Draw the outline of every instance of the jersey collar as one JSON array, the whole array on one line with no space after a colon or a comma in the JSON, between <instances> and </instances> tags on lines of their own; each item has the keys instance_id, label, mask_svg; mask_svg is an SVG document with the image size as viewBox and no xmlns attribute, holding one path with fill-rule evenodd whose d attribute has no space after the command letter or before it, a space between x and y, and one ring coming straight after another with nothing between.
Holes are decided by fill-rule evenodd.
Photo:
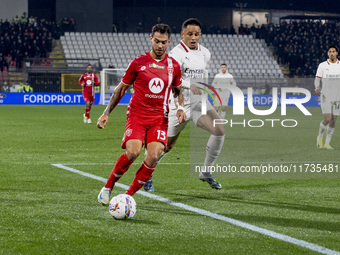
<instances>
[{"instance_id":1,"label":"jersey collar","mask_svg":"<svg viewBox=\"0 0 340 255\"><path fill-rule=\"evenodd\" d=\"M188 52L192 50L186 45L185 44L183 41L184 40L181 40L180 45L183 47L186 52ZM197 50L201 51L201 47L199 43L198 44Z\"/></svg>"},{"instance_id":2,"label":"jersey collar","mask_svg":"<svg viewBox=\"0 0 340 255\"><path fill-rule=\"evenodd\" d=\"M327 59L327 63L328 65L332 64L329 59ZM339 60L337 58L336 64L339 64ZM335 64L335 63L334 62L334 64Z\"/></svg>"},{"instance_id":3,"label":"jersey collar","mask_svg":"<svg viewBox=\"0 0 340 255\"><path fill-rule=\"evenodd\" d=\"M151 56L150 51L145 53L147 54L146 55L151 59L154 61L158 62L162 62L165 58L166 59L168 54L166 52L164 58L160 60L159 59L155 59Z\"/></svg>"}]
</instances>

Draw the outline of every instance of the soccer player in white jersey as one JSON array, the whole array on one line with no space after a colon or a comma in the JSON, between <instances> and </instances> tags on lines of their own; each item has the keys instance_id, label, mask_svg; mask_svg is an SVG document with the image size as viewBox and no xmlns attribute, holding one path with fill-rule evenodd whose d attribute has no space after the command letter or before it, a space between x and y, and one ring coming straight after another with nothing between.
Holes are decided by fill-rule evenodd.
<instances>
[{"instance_id":1,"label":"soccer player in white jersey","mask_svg":"<svg viewBox=\"0 0 340 255\"><path fill-rule=\"evenodd\" d=\"M224 119L226 115L226 108L227 108L230 95L230 90L225 87L228 85L236 86L236 83L233 77L227 70L227 64L223 63L220 68L220 73L215 75L214 79L212 84L218 93L220 97L222 102L222 106L215 106L215 109L218 113L220 109L221 110L220 117L222 119ZM216 95L215 97L215 101L218 102L218 99Z\"/></svg>"},{"instance_id":2,"label":"soccer player in white jersey","mask_svg":"<svg viewBox=\"0 0 340 255\"><path fill-rule=\"evenodd\" d=\"M319 129L319 133L317 137L317 147L321 148L330 149L334 149L330 146L330 142L334 131L336 121L336 117L340 115L340 63L337 58L338 52L337 46L331 45L328 49L328 55L329 59L319 64L316 75L315 82L315 93L320 95L321 107L324 118L320 125ZM323 143L323 138L325 129L326 131L326 137L324 145ZM322 87L320 86L320 82L322 82Z\"/></svg>"},{"instance_id":3,"label":"soccer player in white jersey","mask_svg":"<svg viewBox=\"0 0 340 255\"><path fill-rule=\"evenodd\" d=\"M158 162L159 163L163 156L171 150L175 144L180 133L183 130L190 119L199 127L206 130L211 133L206 148L206 156L204 164L204 168L207 172L201 172L199 176L200 180L206 182L214 189L221 189L222 187L212 176L207 167L214 165L221 151L224 142L225 132L223 125L216 125L214 128L213 119L220 119L212 105L207 100L207 114L202 116L201 109L201 90L195 85L190 82L190 79L202 79L208 77L207 66L211 56L210 51L199 43L201 35L201 25L199 21L193 17L183 22L181 34L182 38L181 42L170 51L169 56L173 57L181 66L182 74L182 85L184 97L184 111L188 120L180 124L175 122L175 115L178 108L176 104L175 100L171 100L169 117L168 138L167 146L164 152L161 156ZM153 190L152 178L145 184L144 188L146 191Z\"/></svg>"}]
</instances>

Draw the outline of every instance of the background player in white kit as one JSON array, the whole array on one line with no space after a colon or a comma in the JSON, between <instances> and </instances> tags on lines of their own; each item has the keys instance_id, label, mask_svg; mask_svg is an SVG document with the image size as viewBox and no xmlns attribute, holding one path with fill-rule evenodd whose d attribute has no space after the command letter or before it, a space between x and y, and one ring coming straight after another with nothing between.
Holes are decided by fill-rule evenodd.
<instances>
[{"instance_id":1,"label":"background player in white kit","mask_svg":"<svg viewBox=\"0 0 340 255\"><path fill-rule=\"evenodd\" d=\"M322 122L320 123L319 132L317 139L317 147L322 148L329 149L333 149L330 145L330 143L334 130L336 119L336 117L340 115L340 63L337 57L338 53L338 49L334 45L330 45L328 49L328 55L329 59L319 64L316 75L315 82L315 93L320 95L321 107L324 118ZM323 136L326 129L326 135L325 144L323 144ZM320 81L322 81L322 88L320 85Z\"/></svg>"},{"instance_id":2,"label":"background player in white kit","mask_svg":"<svg viewBox=\"0 0 340 255\"><path fill-rule=\"evenodd\" d=\"M183 39L177 46L173 48L169 54L172 57L180 64L182 72L182 86L184 97L184 111L187 117L187 121L180 124L175 119L177 110L177 106L175 100L171 100L169 118L168 137L168 141L166 149L158 161L159 163L163 156L173 148L181 131L183 130L190 119L199 127L209 131L211 134L206 147L206 156L204 164L205 167L214 165L221 151L224 141L224 135L225 133L223 125L219 125L213 126L213 120L220 118L208 100L207 103L207 115L202 115L201 110L201 90L195 85L190 82L190 79L199 79L208 78L207 66L211 56L210 51L199 43L201 35L201 25L199 21L193 17L183 22L181 35ZM207 182L213 189L220 189L223 187L211 176L211 172L201 172L199 176L200 180ZM145 190L153 190L151 178L144 187Z\"/></svg>"},{"instance_id":3,"label":"background player in white kit","mask_svg":"<svg viewBox=\"0 0 340 255\"><path fill-rule=\"evenodd\" d=\"M226 85L229 85L236 86L236 82L231 74L227 72L227 64L223 63L220 68L220 73L216 75L215 76L212 84L218 93L220 97L222 102L222 106L215 106L215 109L218 113L221 108L220 118L225 120L226 112L226 108L227 108L230 95L230 90L226 88ZM216 95L215 97L215 101L218 102L218 99Z\"/></svg>"}]
</instances>

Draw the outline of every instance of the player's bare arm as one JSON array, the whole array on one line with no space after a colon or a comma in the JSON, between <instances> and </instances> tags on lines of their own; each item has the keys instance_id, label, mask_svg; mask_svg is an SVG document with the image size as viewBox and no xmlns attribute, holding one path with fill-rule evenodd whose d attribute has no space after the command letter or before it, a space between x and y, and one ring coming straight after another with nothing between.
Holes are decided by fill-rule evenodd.
<instances>
[{"instance_id":1,"label":"player's bare arm","mask_svg":"<svg viewBox=\"0 0 340 255\"><path fill-rule=\"evenodd\" d=\"M315 94L320 95L321 91L321 87L320 86L315 89Z\"/></svg>"},{"instance_id":2,"label":"player's bare arm","mask_svg":"<svg viewBox=\"0 0 340 255\"><path fill-rule=\"evenodd\" d=\"M182 92L182 86L178 87L173 88L174 97L177 99L178 104L178 108L176 114L177 119L178 117L179 123L182 123L186 121L187 119L187 117L185 113L184 112L184 107L183 109L184 103L184 96Z\"/></svg>"},{"instance_id":3,"label":"player's bare arm","mask_svg":"<svg viewBox=\"0 0 340 255\"><path fill-rule=\"evenodd\" d=\"M191 84L190 88L191 92L195 95L201 95L202 93L202 92L195 84Z\"/></svg>"},{"instance_id":4,"label":"player's bare arm","mask_svg":"<svg viewBox=\"0 0 340 255\"><path fill-rule=\"evenodd\" d=\"M117 105L118 104L128 88L128 86L122 83L120 83L116 88L113 93L108 104L108 105L101 116L99 118L97 122L97 127L101 129L103 129L106 125L107 124L109 115L112 111Z\"/></svg>"},{"instance_id":5,"label":"player's bare arm","mask_svg":"<svg viewBox=\"0 0 340 255\"><path fill-rule=\"evenodd\" d=\"M315 88L315 94L318 95L321 93L321 89L323 88L320 87L320 83L321 79L320 77L316 77L314 82Z\"/></svg>"}]
</instances>

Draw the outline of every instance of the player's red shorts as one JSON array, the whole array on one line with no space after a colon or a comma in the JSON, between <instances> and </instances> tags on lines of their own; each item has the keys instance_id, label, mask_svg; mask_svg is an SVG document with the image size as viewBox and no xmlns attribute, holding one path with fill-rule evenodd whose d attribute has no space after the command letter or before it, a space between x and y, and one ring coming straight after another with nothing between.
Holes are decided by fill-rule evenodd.
<instances>
[{"instance_id":1,"label":"player's red shorts","mask_svg":"<svg viewBox=\"0 0 340 255\"><path fill-rule=\"evenodd\" d=\"M94 97L92 93L93 92L89 92L83 91L82 94L84 101L87 102L87 101L94 102Z\"/></svg>"},{"instance_id":2,"label":"player's red shorts","mask_svg":"<svg viewBox=\"0 0 340 255\"><path fill-rule=\"evenodd\" d=\"M167 139L168 122L168 118L163 118L156 120L151 121L150 119L146 120L137 116L130 116L127 118L124 136L122 142L122 148L126 150L126 143L128 140L135 139L142 141L143 145L152 142L157 141L163 143L166 147L168 138Z\"/></svg>"}]
</instances>

